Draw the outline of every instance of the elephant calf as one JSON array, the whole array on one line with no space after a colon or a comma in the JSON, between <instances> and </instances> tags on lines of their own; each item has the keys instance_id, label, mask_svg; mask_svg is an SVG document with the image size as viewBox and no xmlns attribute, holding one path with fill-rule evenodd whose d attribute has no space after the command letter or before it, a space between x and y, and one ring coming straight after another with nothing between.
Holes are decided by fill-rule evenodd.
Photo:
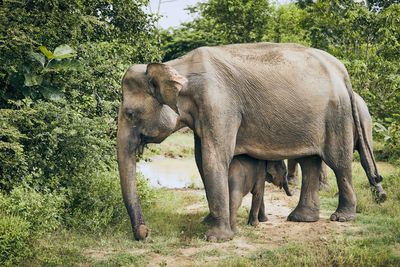
<instances>
[{"instance_id":1,"label":"elephant calf","mask_svg":"<svg viewBox=\"0 0 400 267\"><path fill-rule=\"evenodd\" d=\"M265 214L264 199L263 200L264 193L265 181L271 182L275 185L285 189L286 195L291 195L287 183L287 171L283 161L264 161L255 159L245 155L241 155L239 156L235 156L230 164L228 176L230 203L230 221L232 230L236 232L236 214L241 204L243 197L250 192L252 193L252 203L249 215L248 224L255 226L260 222L268 221Z\"/></svg>"}]
</instances>

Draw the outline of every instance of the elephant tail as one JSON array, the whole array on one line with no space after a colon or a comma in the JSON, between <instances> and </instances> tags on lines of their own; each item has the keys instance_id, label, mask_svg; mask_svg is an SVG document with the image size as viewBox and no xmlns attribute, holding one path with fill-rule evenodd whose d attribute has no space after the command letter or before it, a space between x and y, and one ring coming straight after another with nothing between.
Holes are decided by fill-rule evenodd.
<instances>
[{"instance_id":1,"label":"elephant tail","mask_svg":"<svg viewBox=\"0 0 400 267\"><path fill-rule=\"evenodd\" d=\"M384 202L387 197L386 193L383 189L381 184L383 177L379 175L375 159L373 154L372 145L372 139L368 137L366 131L366 127L362 121L360 121L360 116L358 107L354 92L352 88L350 80L346 75L345 82L350 97L354 122L356 131L356 139L358 140L356 149L358 150L360 156L360 160L364 170L368 178L370 185L374 188L375 200L378 202Z\"/></svg>"}]
</instances>

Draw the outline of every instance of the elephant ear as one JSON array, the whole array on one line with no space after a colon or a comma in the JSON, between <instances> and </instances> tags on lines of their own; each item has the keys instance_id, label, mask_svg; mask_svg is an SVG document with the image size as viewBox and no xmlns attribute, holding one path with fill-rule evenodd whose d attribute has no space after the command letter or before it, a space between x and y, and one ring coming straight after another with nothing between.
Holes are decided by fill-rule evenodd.
<instances>
[{"instance_id":1,"label":"elephant ear","mask_svg":"<svg viewBox=\"0 0 400 267\"><path fill-rule=\"evenodd\" d=\"M178 112L177 103L177 98L180 91L187 82L187 79L179 74L175 69L167 65L159 63L152 63L147 66L146 73L149 79L150 88L153 94L157 99L160 103L165 104L169 106L177 112Z\"/></svg>"}]
</instances>

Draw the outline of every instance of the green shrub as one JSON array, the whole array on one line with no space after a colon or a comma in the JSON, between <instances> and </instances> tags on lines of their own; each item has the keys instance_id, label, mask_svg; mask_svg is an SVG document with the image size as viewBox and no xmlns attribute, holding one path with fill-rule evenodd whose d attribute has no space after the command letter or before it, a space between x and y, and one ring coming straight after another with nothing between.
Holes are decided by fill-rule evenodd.
<instances>
[{"instance_id":1,"label":"green shrub","mask_svg":"<svg viewBox=\"0 0 400 267\"><path fill-rule=\"evenodd\" d=\"M67 209L66 216L67 225L76 229L92 232L101 232L111 225L115 225L128 218L126 210L123 202L118 174L116 170L113 172L97 173L83 177L75 177L73 186L69 188L69 198L71 201ZM148 181L140 174L138 174L138 189L142 205L147 208L154 198L154 190L150 188Z\"/></svg>"},{"instance_id":2,"label":"green shrub","mask_svg":"<svg viewBox=\"0 0 400 267\"><path fill-rule=\"evenodd\" d=\"M96 232L100 231L106 226L120 220L125 211L124 210L119 182L115 172L106 172L102 173L94 173L83 176L77 176L72 178L73 184L68 189L68 197L70 201L65 215L66 219L67 225L71 227L83 230Z\"/></svg>"},{"instance_id":3,"label":"green shrub","mask_svg":"<svg viewBox=\"0 0 400 267\"><path fill-rule=\"evenodd\" d=\"M108 170L115 161L115 122L109 117L86 118L63 101L55 103L41 102L33 103L28 100L14 103L20 108L16 110L6 109L0 109L0 122L4 129L0 134L0 152L8 152L0 157L0 189L9 192L14 186L18 186L23 182L33 187L55 190L61 187L70 187L72 182L72 177L85 175L100 170Z\"/></svg>"},{"instance_id":4,"label":"green shrub","mask_svg":"<svg viewBox=\"0 0 400 267\"><path fill-rule=\"evenodd\" d=\"M28 222L19 217L5 215L7 216L0 215L0 265L5 266L11 266L17 263L21 260L27 257L31 254L29 240L30 230L29 232L30 225Z\"/></svg>"},{"instance_id":5,"label":"green shrub","mask_svg":"<svg viewBox=\"0 0 400 267\"><path fill-rule=\"evenodd\" d=\"M0 210L6 214L12 216L17 216L23 219L27 222L29 222L29 229L34 236L38 236L45 233L50 232L58 228L62 221L63 208L66 200L63 193L49 192L39 192L32 188L25 186L18 186L11 191L9 195L0 194Z\"/></svg>"}]
</instances>

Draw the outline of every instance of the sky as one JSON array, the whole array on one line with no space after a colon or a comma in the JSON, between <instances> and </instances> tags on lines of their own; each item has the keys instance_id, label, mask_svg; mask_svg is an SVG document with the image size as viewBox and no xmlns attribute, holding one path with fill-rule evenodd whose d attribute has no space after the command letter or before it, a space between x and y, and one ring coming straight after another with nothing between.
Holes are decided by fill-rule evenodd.
<instances>
[{"instance_id":1,"label":"sky","mask_svg":"<svg viewBox=\"0 0 400 267\"><path fill-rule=\"evenodd\" d=\"M204 2L207 0L200 0L202 1L196 0L151 0L150 5L151 7L149 11L153 13L157 13L158 5L159 1L161 1L160 10L160 15L162 16L159 22L159 26L165 29L169 27L175 27L179 26L182 22L186 22L192 20L193 18L192 16L187 14L187 11L183 9L189 5L193 5L199 2ZM280 3L285 3L290 2L290 0L276 0Z\"/></svg>"}]
</instances>

